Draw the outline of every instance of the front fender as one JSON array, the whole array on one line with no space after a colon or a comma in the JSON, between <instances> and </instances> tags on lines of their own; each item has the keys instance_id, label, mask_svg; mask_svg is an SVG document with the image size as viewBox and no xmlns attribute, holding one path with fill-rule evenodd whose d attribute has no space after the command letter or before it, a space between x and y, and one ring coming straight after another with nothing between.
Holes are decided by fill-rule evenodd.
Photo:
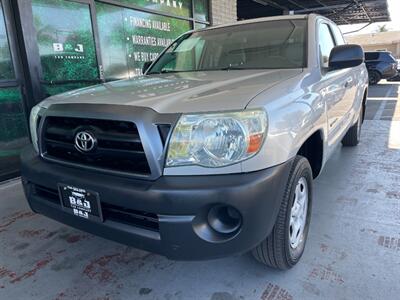
<instances>
[{"instance_id":1,"label":"front fender","mask_svg":"<svg viewBox=\"0 0 400 300\"><path fill-rule=\"evenodd\" d=\"M318 130L322 130L324 136L326 136L327 125L326 114L326 106L323 97L316 93L306 93L294 100L282 99L275 101L273 105L269 105L268 110L268 118L269 122L268 133L264 146L261 152L253 158L247 161L242 162L242 168L243 172L249 172L269 167L280 164L292 158L296 155L303 144L310 136Z\"/></svg>"}]
</instances>

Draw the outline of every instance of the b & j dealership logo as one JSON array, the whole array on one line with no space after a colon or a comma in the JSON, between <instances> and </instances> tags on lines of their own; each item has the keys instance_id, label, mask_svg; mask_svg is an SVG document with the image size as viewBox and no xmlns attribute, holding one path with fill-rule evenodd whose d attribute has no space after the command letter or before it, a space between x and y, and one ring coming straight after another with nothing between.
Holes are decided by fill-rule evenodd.
<instances>
[{"instance_id":1,"label":"b & j dealership logo","mask_svg":"<svg viewBox=\"0 0 400 300\"><path fill-rule=\"evenodd\" d=\"M183 3L182 1L170 0L148 0L146 1L152 3L156 4L163 5L170 7L182 9Z\"/></svg>"},{"instance_id":2,"label":"b & j dealership logo","mask_svg":"<svg viewBox=\"0 0 400 300\"><path fill-rule=\"evenodd\" d=\"M71 43L53 43L53 50L56 54L55 57L57 59L74 59L78 60L85 59L84 50L83 44L75 44L75 45Z\"/></svg>"}]
</instances>

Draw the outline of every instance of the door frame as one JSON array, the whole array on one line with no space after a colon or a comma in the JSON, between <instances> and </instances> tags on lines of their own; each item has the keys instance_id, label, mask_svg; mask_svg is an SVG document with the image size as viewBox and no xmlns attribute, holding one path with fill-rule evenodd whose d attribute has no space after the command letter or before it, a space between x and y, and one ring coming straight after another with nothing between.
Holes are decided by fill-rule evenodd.
<instances>
[{"instance_id":1,"label":"door frame","mask_svg":"<svg viewBox=\"0 0 400 300\"><path fill-rule=\"evenodd\" d=\"M21 60L19 44L17 34L17 27L15 21L14 12L12 4L12 0L0 0L0 4L3 11L4 19L0 21L5 23L5 31L8 42L12 65L14 71L15 79L10 79L0 80L0 88L17 88L20 92L22 109L25 117L27 136L30 137L29 126L29 117L28 113L30 109L29 104L31 97L29 87L26 83L28 82L24 68ZM10 173L0 174L0 181L7 180L19 176L19 169L14 170L10 169Z\"/></svg>"},{"instance_id":2,"label":"door frame","mask_svg":"<svg viewBox=\"0 0 400 300\"><path fill-rule=\"evenodd\" d=\"M20 58L20 52L19 50L15 24L13 16L13 11L11 5L10 0L0 0L0 3L2 7L4 16L4 20L6 29L6 34L8 41L11 58L12 63L15 75L15 79L0 80L0 88L15 87L20 87L21 91L21 97L26 98L26 86L25 84L26 80ZM22 99L24 103L26 103L26 99Z\"/></svg>"}]
</instances>

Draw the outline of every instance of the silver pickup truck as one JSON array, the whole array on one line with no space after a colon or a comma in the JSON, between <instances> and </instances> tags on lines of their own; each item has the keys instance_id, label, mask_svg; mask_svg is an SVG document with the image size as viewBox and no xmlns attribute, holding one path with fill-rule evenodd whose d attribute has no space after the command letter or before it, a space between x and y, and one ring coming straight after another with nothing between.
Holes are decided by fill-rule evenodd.
<instances>
[{"instance_id":1,"label":"silver pickup truck","mask_svg":"<svg viewBox=\"0 0 400 300\"><path fill-rule=\"evenodd\" d=\"M32 109L30 120L32 144L22 151L22 181L31 210L69 225L100 236L179 260L193 260L210 259L252 251L256 259L265 264L280 269L288 269L298 262L303 253L310 223L312 196L312 182L320 173L337 145L356 146L359 142L368 88L368 76L361 46L346 44L337 26L328 19L315 15L295 15L252 20L187 32L179 37L153 62L145 64L143 76L127 80L112 82L69 92L46 99Z\"/></svg>"}]
</instances>

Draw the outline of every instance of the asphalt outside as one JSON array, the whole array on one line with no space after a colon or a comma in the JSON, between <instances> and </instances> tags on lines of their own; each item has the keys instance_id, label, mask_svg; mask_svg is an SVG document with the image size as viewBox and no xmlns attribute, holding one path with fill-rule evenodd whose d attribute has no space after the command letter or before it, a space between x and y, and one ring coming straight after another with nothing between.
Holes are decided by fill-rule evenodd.
<instances>
[{"instance_id":1,"label":"asphalt outside","mask_svg":"<svg viewBox=\"0 0 400 300\"><path fill-rule=\"evenodd\" d=\"M315 182L313 210L309 238L302 261L291 270L283 272L267 268L259 264L248 255L211 261L191 262L181 262L171 261L163 257L115 243L71 228L31 212L24 198L19 179L0 184L0 299L199 299L223 300L254 299L270 300L297 299L400 299L400 293L400 82L384 82L370 88L366 117L362 133L362 141L358 147L352 148L339 147L327 165L323 173Z\"/></svg>"}]
</instances>

